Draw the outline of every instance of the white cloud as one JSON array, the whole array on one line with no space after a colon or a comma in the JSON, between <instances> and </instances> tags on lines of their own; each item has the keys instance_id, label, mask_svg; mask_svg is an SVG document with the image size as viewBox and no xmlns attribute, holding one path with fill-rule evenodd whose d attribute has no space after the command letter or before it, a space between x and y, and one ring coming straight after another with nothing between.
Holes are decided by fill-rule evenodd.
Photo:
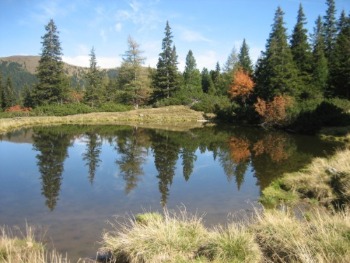
<instances>
[{"instance_id":1,"label":"white cloud","mask_svg":"<svg viewBox=\"0 0 350 263\"><path fill-rule=\"evenodd\" d=\"M216 63L217 63L219 59L218 55L215 51L211 50L208 50L198 55L196 59L197 64L197 68L201 71L203 67L205 67L210 70L213 69L215 69Z\"/></svg>"},{"instance_id":2,"label":"white cloud","mask_svg":"<svg viewBox=\"0 0 350 263\"><path fill-rule=\"evenodd\" d=\"M122 28L122 23L119 22L115 24L115 31L117 32L121 32Z\"/></svg>"},{"instance_id":3,"label":"white cloud","mask_svg":"<svg viewBox=\"0 0 350 263\"><path fill-rule=\"evenodd\" d=\"M129 0L129 5L130 9L126 10L118 10L115 15L115 19L119 22L123 22L128 21L132 22L134 25L138 26L138 31L146 31L154 28L159 24L157 23L163 22L159 17L158 11L153 7L158 2L144 2L136 0Z\"/></svg>"},{"instance_id":4,"label":"white cloud","mask_svg":"<svg viewBox=\"0 0 350 263\"><path fill-rule=\"evenodd\" d=\"M182 27L177 27L177 31L178 29L180 32L180 38L185 41L188 42L212 42L211 40L205 37L199 32L187 29L188 28Z\"/></svg>"},{"instance_id":5,"label":"white cloud","mask_svg":"<svg viewBox=\"0 0 350 263\"><path fill-rule=\"evenodd\" d=\"M71 57L67 56L63 56L62 59L64 62L69 64L72 65L83 67L89 67L89 59L90 59L88 55L78 55L80 56Z\"/></svg>"},{"instance_id":6,"label":"white cloud","mask_svg":"<svg viewBox=\"0 0 350 263\"><path fill-rule=\"evenodd\" d=\"M65 62L71 65L73 65L83 67L89 67L90 60L90 56L86 55L82 55L78 56L71 56L73 57L67 56L63 56L62 59ZM104 69L110 68L114 68L120 65L121 61L121 57L97 57L97 66Z\"/></svg>"}]
</instances>

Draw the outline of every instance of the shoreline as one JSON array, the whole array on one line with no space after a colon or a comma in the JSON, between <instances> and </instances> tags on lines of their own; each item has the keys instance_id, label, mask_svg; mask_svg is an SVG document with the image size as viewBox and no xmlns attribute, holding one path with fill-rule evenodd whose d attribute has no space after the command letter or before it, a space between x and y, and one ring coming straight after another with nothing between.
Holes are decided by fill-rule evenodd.
<instances>
[{"instance_id":1,"label":"shoreline","mask_svg":"<svg viewBox=\"0 0 350 263\"><path fill-rule=\"evenodd\" d=\"M0 134L15 130L22 128L27 128L37 126L60 125L68 124L73 125L132 125L147 128L154 128L172 130L189 130L189 129L202 127L209 122L212 117L208 117L202 112L195 111L185 106L168 106L168 107L145 109L140 109L122 112L101 112L82 114L63 116L45 116L25 117L3 118L0 119Z\"/></svg>"}]
</instances>

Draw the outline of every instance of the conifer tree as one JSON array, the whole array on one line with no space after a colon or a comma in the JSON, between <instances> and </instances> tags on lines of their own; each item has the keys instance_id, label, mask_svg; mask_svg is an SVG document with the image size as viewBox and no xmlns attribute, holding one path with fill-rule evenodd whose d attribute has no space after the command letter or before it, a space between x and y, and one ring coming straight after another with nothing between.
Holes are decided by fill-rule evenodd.
<instances>
[{"instance_id":1,"label":"conifer tree","mask_svg":"<svg viewBox=\"0 0 350 263\"><path fill-rule=\"evenodd\" d=\"M59 32L52 18L45 27L46 32L42 39L42 51L41 56L37 70L37 76L40 82L35 86L34 93L35 103L41 105L39 104L61 103L65 101L67 97L68 89L68 83L63 70L62 51L59 39Z\"/></svg>"},{"instance_id":2,"label":"conifer tree","mask_svg":"<svg viewBox=\"0 0 350 263\"><path fill-rule=\"evenodd\" d=\"M207 68L203 68L202 72L201 73L201 80L202 90L205 94L206 93L213 95L215 94L215 87L211 76Z\"/></svg>"},{"instance_id":3,"label":"conifer tree","mask_svg":"<svg viewBox=\"0 0 350 263\"><path fill-rule=\"evenodd\" d=\"M337 24L337 33L339 34L342 30L345 26L346 28L348 17L346 15L345 11L343 9L340 16L340 17Z\"/></svg>"},{"instance_id":4,"label":"conifer tree","mask_svg":"<svg viewBox=\"0 0 350 263\"><path fill-rule=\"evenodd\" d=\"M186 57L186 62L184 71L183 75L184 79L184 85L186 90L193 91L197 91L197 92L201 90L201 76L199 71L197 68L197 66L195 58L194 58L192 50L189 50L189 51Z\"/></svg>"},{"instance_id":5,"label":"conifer tree","mask_svg":"<svg viewBox=\"0 0 350 263\"><path fill-rule=\"evenodd\" d=\"M136 108L138 108L139 104L147 101L150 93L150 89L148 71L142 67L146 58L142 56L143 52L140 48L140 46L134 39L129 36L128 39L128 49L123 56L123 61L120 68L118 79L119 83L119 87L125 92L126 103L130 103Z\"/></svg>"},{"instance_id":6,"label":"conifer tree","mask_svg":"<svg viewBox=\"0 0 350 263\"><path fill-rule=\"evenodd\" d=\"M12 82L11 78L8 76L5 84L2 89L1 99L2 105L0 106L4 109L8 108L15 105L16 103L16 97Z\"/></svg>"},{"instance_id":7,"label":"conifer tree","mask_svg":"<svg viewBox=\"0 0 350 263\"><path fill-rule=\"evenodd\" d=\"M159 59L157 65L157 70L154 76L153 81L153 85L155 89L154 95L154 99L157 100L164 98L168 98L179 88L177 68L177 63L178 65L177 58L176 49L173 43L171 29L167 20L165 30L165 36L162 42L162 51L159 55Z\"/></svg>"},{"instance_id":8,"label":"conifer tree","mask_svg":"<svg viewBox=\"0 0 350 263\"><path fill-rule=\"evenodd\" d=\"M332 64L331 60L332 56L332 54L335 44L336 40L337 30L336 12L335 1L333 0L326 0L327 7L326 14L323 18L324 19L323 28L323 32L325 44L325 54L327 59L329 60L330 64Z\"/></svg>"},{"instance_id":9,"label":"conifer tree","mask_svg":"<svg viewBox=\"0 0 350 263\"><path fill-rule=\"evenodd\" d=\"M325 50L323 34L323 29L322 20L320 15L316 21L313 36L313 43L312 66L312 77L315 88L321 96L326 95L329 93L326 89L327 89L328 77L329 73L328 66L328 62L325 54Z\"/></svg>"},{"instance_id":10,"label":"conifer tree","mask_svg":"<svg viewBox=\"0 0 350 263\"><path fill-rule=\"evenodd\" d=\"M251 74L253 73L252 62L249 55L249 48L247 44L245 39L243 39L243 42L238 55L239 63L239 65L246 73Z\"/></svg>"},{"instance_id":11,"label":"conifer tree","mask_svg":"<svg viewBox=\"0 0 350 263\"><path fill-rule=\"evenodd\" d=\"M330 85L333 89L333 94L339 97L350 99L350 38L350 17L345 17L342 25L334 48L333 55L333 64L330 70Z\"/></svg>"},{"instance_id":12,"label":"conifer tree","mask_svg":"<svg viewBox=\"0 0 350 263\"><path fill-rule=\"evenodd\" d=\"M300 4L298 12L297 21L292 34L291 43L291 49L294 61L298 69L300 78L307 90L304 90L304 92L308 92L308 87L310 86L312 77L311 76L312 69L311 58L312 54L311 52L311 48L308 42L307 30L304 27L306 20L302 5Z\"/></svg>"},{"instance_id":13,"label":"conifer tree","mask_svg":"<svg viewBox=\"0 0 350 263\"><path fill-rule=\"evenodd\" d=\"M286 29L284 26L284 22L283 17L284 13L279 6L275 14L271 32L266 45L266 50L258 61L255 78L257 95L266 100L270 100L277 95L284 95L296 96L299 94L298 87L298 81L297 70L293 60L292 53L287 41Z\"/></svg>"},{"instance_id":14,"label":"conifer tree","mask_svg":"<svg viewBox=\"0 0 350 263\"><path fill-rule=\"evenodd\" d=\"M86 91L84 97L84 101L88 104L93 107L95 106L99 106L104 100L104 92L102 82L102 75L97 66L97 62L94 48L92 48L90 54L90 65L89 70L86 76L87 80L87 84Z\"/></svg>"},{"instance_id":15,"label":"conifer tree","mask_svg":"<svg viewBox=\"0 0 350 263\"><path fill-rule=\"evenodd\" d=\"M217 94L217 91L219 87L219 85L221 81L221 68L219 62L217 62L216 65L215 70L211 70L210 72L211 78L214 84L215 94Z\"/></svg>"}]
</instances>

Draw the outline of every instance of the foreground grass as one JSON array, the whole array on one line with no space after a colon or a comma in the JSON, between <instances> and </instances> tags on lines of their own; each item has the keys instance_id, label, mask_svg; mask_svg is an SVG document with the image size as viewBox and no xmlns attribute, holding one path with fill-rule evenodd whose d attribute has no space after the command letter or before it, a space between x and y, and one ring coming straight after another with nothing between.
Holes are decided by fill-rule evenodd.
<instances>
[{"instance_id":1,"label":"foreground grass","mask_svg":"<svg viewBox=\"0 0 350 263\"><path fill-rule=\"evenodd\" d=\"M55 263L69 263L68 259L55 251L48 251L42 243L36 241L34 237L34 232L33 228L28 226L25 233L19 238L13 235L11 231L7 229L3 228L0 229L0 262L5 263L48 263L46 262Z\"/></svg>"},{"instance_id":2,"label":"foreground grass","mask_svg":"<svg viewBox=\"0 0 350 263\"><path fill-rule=\"evenodd\" d=\"M346 212L332 214L328 212L315 210L312 214L297 217L288 212L273 210L268 210L258 215L251 224L245 225L237 223L231 223L224 227L220 226L213 229L204 228L200 217L191 215L185 212L175 215L165 211L163 217L159 214L143 215L143 221L131 218L125 223L116 222L114 231L105 234L103 240L104 250L110 251L112 255L111 262L128 262L132 263L151 262L279 262L350 262L350 214Z\"/></svg>"},{"instance_id":3,"label":"foreground grass","mask_svg":"<svg viewBox=\"0 0 350 263\"><path fill-rule=\"evenodd\" d=\"M47 116L27 117L5 118L0 118L0 133L4 133L13 130L25 127L30 127L44 125L77 124L114 124L118 125L131 124L135 124L147 127L155 127L153 128L168 126L189 127L197 127L201 126L205 118L202 112L195 111L185 106L167 106L169 107L146 109L141 109L122 112L102 112L62 116Z\"/></svg>"}]
</instances>

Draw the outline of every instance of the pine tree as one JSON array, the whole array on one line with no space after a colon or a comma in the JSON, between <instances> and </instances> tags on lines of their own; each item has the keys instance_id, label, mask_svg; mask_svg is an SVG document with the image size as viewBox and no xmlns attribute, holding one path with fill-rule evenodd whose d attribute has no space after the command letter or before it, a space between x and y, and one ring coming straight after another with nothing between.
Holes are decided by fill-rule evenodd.
<instances>
[{"instance_id":1,"label":"pine tree","mask_svg":"<svg viewBox=\"0 0 350 263\"><path fill-rule=\"evenodd\" d=\"M249 55L249 48L247 44L245 39L243 39L243 42L238 55L239 62L239 66L244 69L243 70L249 74L251 74L253 73L252 62Z\"/></svg>"},{"instance_id":2,"label":"pine tree","mask_svg":"<svg viewBox=\"0 0 350 263\"><path fill-rule=\"evenodd\" d=\"M343 29L347 26L347 21L348 19L346 15L345 10L342 10L340 17L337 24L337 33L339 34L342 30Z\"/></svg>"},{"instance_id":3,"label":"pine tree","mask_svg":"<svg viewBox=\"0 0 350 263\"><path fill-rule=\"evenodd\" d=\"M32 90L26 85L25 85L23 90L22 92L23 102L23 106L26 107L30 107L30 108L34 107L34 103L32 94Z\"/></svg>"},{"instance_id":4,"label":"pine tree","mask_svg":"<svg viewBox=\"0 0 350 263\"><path fill-rule=\"evenodd\" d=\"M316 21L316 25L314 29L313 38L312 70L312 77L315 88L321 96L325 95L330 92L327 89L328 77L329 73L328 66L328 62L325 54L325 50L323 34L323 27L320 15Z\"/></svg>"},{"instance_id":5,"label":"pine tree","mask_svg":"<svg viewBox=\"0 0 350 263\"><path fill-rule=\"evenodd\" d=\"M330 64L332 64L332 53L335 45L337 32L337 23L335 15L336 15L335 1L333 0L326 0L327 7L326 14L323 18L324 20L323 28L323 32L325 44L325 54L327 59L329 60Z\"/></svg>"},{"instance_id":6,"label":"pine tree","mask_svg":"<svg viewBox=\"0 0 350 263\"><path fill-rule=\"evenodd\" d=\"M8 76L5 84L3 88L2 89L1 99L2 105L0 106L4 109L8 108L15 105L16 103L16 97L11 78Z\"/></svg>"},{"instance_id":7,"label":"pine tree","mask_svg":"<svg viewBox=\"0 0 350 263\"><path fill-rule=\"evenodd\" d=\"M189 91L195 91L197 92L201 90L201 76L199 71L197 68L196 61L193 55L192 49L191 51L190 49L186 57L186 62L184 72L183 74L184 80L185 89Z\"/></svg>"},{"instance_id":8,"label":"pine tree","mask_svg":"<svg viewBox=\"0 0 350 263\"><path fill-rule=\"evenodd\" d=\"M312 81L311 73L312 71L312 61L311 56L312 58L311 48L308 42L307 30L303 27L306 23L306 19L304 14L302 5L300 4L298 12L297 21L292 34L291 43L291 49L294 61L298 69L300 77L306 90L304 90L304 94L310 92L309 87Z\"/></svg>"},{"instance_id":9,"label":"pine tree","mask_svg":"<svg viewBox=\"0 0 350 263\"><path fill-rule=\"evenodd\" d=\"M217 94L217 91L219 87L219 85L221 81L221 68L219 62L217 62L216 65L215 70L211 70L210 72L211 78L214 84L215 91L216 91L215 93Z\"/></svg>"},{"instance_id":10,"label":"pine tree","mask_svg":"<svg viewBox=\"0 0 350 263\"><path fill-rule=\"evenodd\" d=\"M255 77L257 95L266 100L271 100L274 96L283 94L293 96L299 95L298 86L299 86L296 66L293 60L292 53L287 41L286 29L284 26L284 22L283 17L284 13L279 6L275 14L274 21L270 35L266 45L266 51L262 53L262 57L258 61Z\"/></svg>"},{"instance_id":11,"label":"pine tree","mask_svg":"<svg viewBox=\"0 0 350 263\"><path fill-rule=\"evenodd\" d=\"M167 20L165 30L165 36L162 42L162 51L159 55L159 59L157 65L157 70L153 80L153 85L155 89L154 95L154 99L157 100L164 98L169 98L179 87L178 83L177 62L177 58L176 49L173 45L172 37L173 39L171 29Z\"/></svg>"},{"instance_id":12,"label":"pine tree","mask_svg":"<svg viewBox=\"0 0 350 263\"><path fill-rule=\"evenodd\" d=\"M206 93L213 95L215 94L215 87L211 76L207 68L203 68L202 72L201 73L201 80L202 90L205 94Z\"/></svg>"},{"instance_id":13,"label":"pine tree","mask_svg":"<svg viewBox=\"0 0 350 263\"><path fill-rule=\"evenodd\" d=\"M41 104L60 103L64 102L66 100L68 91L68 83L63 71L62 52L58 34L57 28L52 18L49 23L45 26L46 34L42 38L42 51L41 56L37 70L37 76L40 82L35 87L34 92L34 96L36 104L41 105Z\"/></svg>"},{"instance_id":14,"label":"pine tree","mask_svg":"<svg viewBox=\"0 0 350 263\"><path fill-rule=\"evenodd\" d=\"M102 84L102 75L97 66L97 62L94 48L92 48L90 54L90 65L89 70L86 76L87 81L87 85L86 90L84 97L84 101L92 107L101 105L102 102L103 104L104 98L104 88Z\"/></svg>"},{"instance_id":15,"label":"pine tree","mask_svg":"<svg viewBox=\"0 0 350 263\"><path fill-rule=\"evenodd\" d=\"M340 31L334 48L333 55L333 65L330 69L330 85L333 89L333 94L340 97L350 99L350 38L350 17L345 17L342 26L340 27Z\"/></svg>"}]
</instances>

